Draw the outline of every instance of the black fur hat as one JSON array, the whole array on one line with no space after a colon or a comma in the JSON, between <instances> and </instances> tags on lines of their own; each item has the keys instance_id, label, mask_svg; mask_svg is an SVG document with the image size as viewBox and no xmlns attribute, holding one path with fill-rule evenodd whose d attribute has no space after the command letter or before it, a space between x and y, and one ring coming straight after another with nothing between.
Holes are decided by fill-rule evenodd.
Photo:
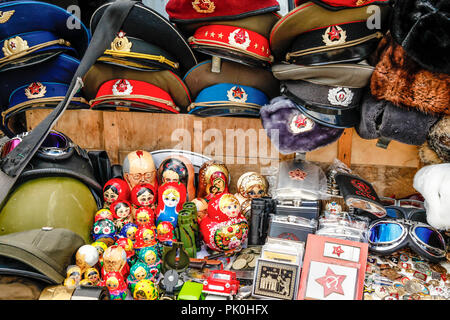
<instances>
[{"instance_id":1,"label":"black fur hat","mask_svg":"<svg viewBox=\"0 0 450 320\"><path fill-rule=\"evenodd\" d=\"M426 69L435 72L450 74L450 0L395 0L392 18L391 33L396 42L402 46L409 56Z\"/></svg>"}]
</instances>

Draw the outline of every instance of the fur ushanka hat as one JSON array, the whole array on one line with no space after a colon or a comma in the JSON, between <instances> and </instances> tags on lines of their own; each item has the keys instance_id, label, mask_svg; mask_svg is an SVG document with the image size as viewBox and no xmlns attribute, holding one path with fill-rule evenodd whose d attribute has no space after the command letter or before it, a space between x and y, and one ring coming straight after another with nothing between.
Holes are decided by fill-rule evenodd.
<instances>
[{"instance_id":1,"label":"fur ushanka hat","mask_svg":"<svg viewBox=\"0 0 450 320\"><path fill-rule=\"evenodd\" d=\"M450 74L431 72L424 69L407 55L404 49L394 41L388 33L380 43L376 53L379 59L372 74L370 85L372 95L379 100L387 100L398 106L402 106L417 109L425 113L440 115L446 114L450 114Z\"/></svg>"},{"instance_id":2,"label":"fur ushanka hat","mask_svg":"<svg viewBox=\"0 0 450 320\"><path fill-rule=\"evenodd\" d=\"M428 144L432 150L436 152L437 156L444 162L450 162L450 116L445 116L436 123L430 130L427 140Z\"/></svg>"},{"instance_id":3,"label":"fur ushanka hat","mask_svg":"<svg viewBox=\"0 0 450 320\"><path fill-rule=\"evenodd\" d=\"M446 0L397 0L393 3L391 33L397 43L402 46L409 56L422 67L433 72L440 72L450 74L450 1Z\"/></svg>"},{"instance_id":4,"label":"fur ushanka hat","mask_svg":"<svg viewBox=\"0 0 450 320\"><path fill-rule=\"evenodd\" d=\"M307 117L299 110L291 100L283 97L277 97L272 99L269 105L265 105L260 111L261 118L263 126L268 136L280 153L285 154L309 152L332 143L336 141L342 134L345 129L334 128L322 125Z\"/></svg>"}]
</instances>

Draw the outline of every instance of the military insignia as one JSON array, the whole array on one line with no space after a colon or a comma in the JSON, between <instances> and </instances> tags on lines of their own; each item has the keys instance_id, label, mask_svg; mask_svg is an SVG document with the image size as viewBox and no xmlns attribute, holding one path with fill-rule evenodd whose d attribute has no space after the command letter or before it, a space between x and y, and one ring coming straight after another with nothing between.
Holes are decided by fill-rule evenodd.
<instances>
[{"instance_id":1,"label":"military insignia","mask_svg":"<svg viewBox=\"0 0 450 320\"><path fill-rule=\"evenodd\" d=\"M5 57L6 57L19 53L28 49L29 49L29 47L26 40L23 40L21 37L17 36L4 41L4 44L2 49Z\"/></svg>"},{"instance_id":2,"label":"military insignia","mask_svg":"<svg viewBox=\"0 0 450 320\"><path fill-rule=\"evenodd\" d=\"M238 86L234 86L229 90L227 92L227 96L229 101L236 102L244 103L247 101L248 95L245 91L245 90Z\"/></svg>"},{"instance_id":3,"label":"military insignia","mask_svg":"<svg viewBox=\"0 0 450 320\"><path fill-rule=\"evenodd\" d=\"M289 175L291 179L301 181L305 180L308 174L300 169L298 167L297 169L289 171Z\"/></svg>"},{"instance_id":4,"label":"military insignia","mask_svg":"<svg viewBox=\"0 0 450 320\"><path fill-rule=\"evenodd\" d=\"M286 263L270 260L258 259L255 271L254 295L263 297L287 300L294 300L296 295L296 289L298 274L298 266L294 264Z\"/></svg>"},{"instance_id":5,"label":"military insignia","mask_svg":"<svg viewBox=\"0 0 450 320\"><path fill-rule=\"evenodd\" d=\"M251 42L248 32L244 30L240 29L237 29L230 33L228 40L229 44L235 47L245 50L248 48Z\"/></svg>"},{"instance_id":6,"label":"military insignia","mask_svg":"<svg viewBox=\"0 0 450 320\"><path fill-rule=\"evenodd\" d=\"M196 0L192 2L192 5L195 11L199 13L205 13L203 14L212 13L215 11L215 5L213 1L209 0Z\"/></svg>"},{"instance_id":7,"label":"military insignia","mask_svg":"<svg viewBox=\"0 0 450 320\"><path fill-rule=\"evenodd\" d=\"M332 105L349 106L351 103L354 95L352 91L351 90L347 88L338 87L336 88L330 89L328 93L328 100Z\"/></svg>"},{"instance_id":8,"label":"military insignia","mask_svg":"<svg viewBox=\"0 0 450 320\"><path fill-rule=\"evenodd\" d=\"M44 97L46 93L46 88L42 83L38 82L32 82L25 90L25 94L28 99L33 99L37 98Z\"/></svg>"},{"instance_id":9,"label":"military insignia","mask_svg":"<svg viewBox=\"0 0 450 320\"><path fill-rule=\"evenodd\" d=\"M127 37L125 37L125 33L122 31L120 31L117 36L113 41L111 44L111 50L116 51L126 52L130 52L132 46L132 42L129 41Z\"/></svg>"},{"instance_id":10,"label":"military insignia","mask_svg":"<svg viewBox=\"0 0 450 320\"><path fill-rule=\"evenodd\" d=\"M309 131L313 129L315 125L315 122L310 119L306 117L302 114L298 114L293 117L290 123L289 128L292 133L296 134Z\"/></svg>"},{"instance_id":11,"label":"military insignia","mask_svg":"<svg viewBox=\"0 0 450 320\"><path fill-rule=\"evenodd\" d=\"M6 11L4 12L0 11L0 24L6 23L11 17L14 14L15 10L9 10L11 11Z\"/></svg>"},{"instance_id":12,"label":"military insignia","mask_svg":"<svg viewBox=\"0 0 450 320\"><path fill-rule=\"evenodd\" d=\"M113 95L128 95L132 93L133 89L133 87L128 80L124 79L119 79L121 80L116 81L112 88Z\"/></svg>"},{"instance_id":13,"label":"military insignia","mask_svg":"<svg viewBox=\"0 0 450 320\"><path fill-rule=\"evenodd\" d=\"M322 36L323 42L328 46L334 45L338 45L342 44L346 42L346 31L344 31L341 27L337 25L333 25L333 26L328 27L325 32Z\"/></svg>"}]
</instances>

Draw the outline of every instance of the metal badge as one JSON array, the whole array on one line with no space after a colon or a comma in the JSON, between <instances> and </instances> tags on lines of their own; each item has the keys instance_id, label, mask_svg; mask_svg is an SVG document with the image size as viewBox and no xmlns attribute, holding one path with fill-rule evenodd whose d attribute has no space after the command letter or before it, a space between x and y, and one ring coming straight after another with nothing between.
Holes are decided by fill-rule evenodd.
<instances>
[{"instance_id":1,"label":"metal badge","mask_svg":"<svg viewBox=\"0 0 450 320\"><path fill-rule=\"evenodd\" d=\"M251 41L248 32L242 29L235 29L234 31L229 34L228 40L229 44L240 49L246 50L250 45Z\"/></svg>"},{"instance_id":2,"label":"metal badge","mask_svg":"<svg viewBox=\"0 0 450 320\"><path fill-rule=\"evenodd\" d=\"M2 49L5 57L11 56L12 55L17 54L26 50L30 48L29 47L27 41L18 36L9 39L4 41L4 44Z\"/></svg>"},{"instance_id":3,"label":"metal badge","mask_svg":"<svg viewBox=\"0 0 450 320\"><path fill-rule=\"evenodd\" d=\"M301 113L293 116L290 122L288 127L290 131L294 134L297 134L310 131L315 127L315 122L310 119L306 117L302 114Z\"/></svg>"},{"instance_id":4,"label":"metal badge","mask_svg":"<svg viewBox=\"0 0 450 320\"><path fill-rule=\"evenodd\" d=\"M346 31L345 31L338 25L335 25L328 27L325 32L322 36L323 42L324 42L326 46L340 45L346 42L346 36L347 38Z\"/></svg>"},{"instance_id":5,"label":"metal badge","mask_svg":"<svg viewBox=\"0 0 450 320\"><path fill-rule=\"evenodd\" d=\"M350 105L352 101L354 94L350 89L341 87L335 87L337 88L330 89L328 93L328 101L333 105L345 106L345 107Z\"/></svg>"},{"instance_id":6,"label":"metal badge","mask_svg":"<svg viewBox=\"0 0 450 320\"><path fill-rule=\"evenodd\" d=\"M46 92L46 88L42 83L38 82L32 82L25 90L25 94L28 99L33 99L37 98L44 97L47 91Z\"/></svg>"},{"instance_id":7,"label":"metal badge","mask_svg":"<svg viewBox=\"0 0 450 320\"><path fill-rule=\"evenodd\" d=\"M112 88L112 93L115 95L128 95L132 93L133 89L133 87L129 81L125 79L118 79L114 84Z\"/></svg>"},{"instance_id":8,"label":"metal badge","mask_svg":"<svg viewBox=\"0 0 450 320\"><path fill-rule=\"evenodd\" d=\"M112 51L129 52L131 51L132 44L133 43L129 41L127 37L125 37L125 32L121 31L120 31L117 36L113 41L111 44L111 49Z\"/></svg>"},{"instance_id":9,"label":"metal badge","mask_svg":"<svg viewBox=\"0 0 450 320\"><path fill-rule=\"evenodd\" d=\"M0 24L6 23L12 16L15 12L15 10L9 10L11 11L6 11L4 12L0 11Z\"/></svg>"},{"instance_id":10,"label":"metal badge","mask_svg":"<svg viewBox=\"0 0 450 320\"><path fill-rule=\"evenodd\" d=\"M227 92L227 96L229 101L236 102L244 103L247 101L248 95L245 91L245 90L238 86L234 86L229 90Z\"/></svg>"},{"instance_id":11,"label":"metal badge","mask_svg":"<svg viewBox=\"0 0 450 320\"><path fill-rule=\"evenodd\" d=\"M215 5L213 1L209 0L196 0L192 2L192 5L195 11L199 13L205 14L212 13L215 11Z\"/></svg>"}]
</instances>

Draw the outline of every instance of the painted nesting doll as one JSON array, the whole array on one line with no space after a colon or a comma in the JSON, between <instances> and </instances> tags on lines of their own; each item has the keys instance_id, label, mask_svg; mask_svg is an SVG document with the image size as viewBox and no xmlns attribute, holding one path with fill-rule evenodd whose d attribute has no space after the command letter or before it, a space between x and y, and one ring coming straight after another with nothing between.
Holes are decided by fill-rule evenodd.
<instances>
[{"instance_id":1,"label":"painted nesting doll","mask_svg":"<svg viewBox=\"0 0 450 320\"><path fill-rule=\"evenodd\" d=\"M182 210L183 205L186 201L186 188L183 184L175 182L169 182L162 185L158 188L158 206L156 210L156 227L160 223L164 221L170 222L173 226L174 230L177 226L178 220L178 212Z\"/></svg>"},{"instance_id":2,"label":"painted nesting doll","mask_svg":"<svg viewBox=\"0 0 450 320\"><path fill-rule=\"evenodd\" d=\"M208 247L214 251L225 252L233 251L241 247L248 235L249 226L247 220L242 214L239 202L234 195L227 193L222 193L211 199L208 204L208 213L202 220L200 224L200 231L203 237L203 240Z\"/></svg>"},{"instance_id":3,"label":"painted nesting doll","mask_svg":"<svg viewBox=\"0 0 450 320\"><path fill-rule=\"evenodd\" d=\"M157 246L156 229L153 227L146 226L143 226L139 227L136 233L136 239L134 243L135 254L139 256L139 251L143 248L148 247Z\"/></svg>"},{"instance_id":4,"label":"painted nesting doll","mask_svg":"<svg viewBox=\"0 0 450 320\"><path fill-rule=\"evenodd\" d=\"M142 150L136 150L128 154L124 160L122 167L124 179L128 184L131 191L136 185L141 184L148 183L154 185L156 188L158 184L156 173L156 168L152 157L150 153L146 151Z\"/></svg>"},{"instance_id":5,"label":"painted nesting doll","mask_svg":"<svg viewBox=\"0 0 450 320\"><path fill-rule=\"evenodd\" d=\"M137 185L132 189L131 194L131 202L135 208L143 207L147 207L155 209L155 206L157 198L157 190L155 186L151 184L146 183Z\"/></svg>"},{"instance_id":6,"label":"painted nesting doll","mask_svg":"<svg viewBox=\"0 0 450 320\"><path fill-rule=\"evenodd\" d=\"M265 177L255 172L247 172L240 176L237 183L237 192L235 196L239 201L241 206L241 210L246 219L250 221L251 200L256 198L260 198L268 195L268 190L269 186L267 181Z\"/></svg>"},{"instance_id":7,"label":"painted nesting doll","mask_svg":"<svg viewBox=\"0 0 450 320\"><path fill-rule=\"evenodd\" d=\"M134 293L134 289L137 283L141 280L145 279L154 280L154 277L150 270L149 266L146 263L137 261L130 269L130 273L128 277L127 278L127 284L132 294Z\"/></svg>"},{"instance_id":8,"label":"painted nesting doll","mask_svg":"<svg viewBox=\"0 0 450 320\"><path fill-rule=\"evenodd\" d=\"M109 292L111 300L126 300L128 293L128 289L125 280L123 276L120 272L109 272L105 274L103 282L100 282L101 286L106 286Z\"/></svg>"},{"instance_id":9,"label":"painted nesting doll","mask_svg":"<svg viewBox=\"0 0 450 320\"><path fill-rule=\"evenodd\" d=\"M194 199L196 195L195 180L195 171L193 166L190 160L185 157L181 155L172 155L162 161L158 169L158 180L160 185L169 182L177 182L181 183L186 186L187 194L187 201L190 201Z\"/></svg>"},{"instance_id":10,"label":"painted nesting doll","mask_svg":"<svg viewBox=\"0 0 450 320\"><path fill-rule=\"evenodd\" d=\"M104 204L103 208L109 209L110 205L114 202L120 200L129 200L130 196L130 190L129 186L125 180L118 178L109 179L105 184L103 188L103 196Z\"/></svg>"},{"instance_id":11,"label":"painted nesting doll","mask_svg":"<svg viewBox=\"0 0 450 320\"><path fill-rule=\"evenodd\" d=\"M124 225L128 223L132 223L133 221L131 210L131 205L129 201L125 200L120 200L113 202L110 206L110 211L112 212L113 216L113 221L117 232L120 232Z\"/></svg>"},{"instance_id":12,"label":"painted nesting doll","mask_svg":"<svg viewBox=\"0 0 450 320\"><path fill-rule=\"evenodd\" d=\"M199 180L197 192L197 196L193 201L197 207L198 217L199 223L206 214L208 206L208 201L216 195L222 193L228 193L229 172L225 164L219 161L213 160L204 162L199 171Z\"/></svg>"},{"instance_id":13,"label":"painted nesting doll","mask_svg":"<svg viewBox=\"0 0 450 320\"><path fill-rule=\"evenodd\" d=\"M128 275L129 271L129 266L127 262L127 257L125 249L117 245L113 245L108 247L105 251L103 255L103 266L101 271L102 279L105 279L105 275L109 272L119 272L125 279Z\"/></svg>"}]
</instances>

